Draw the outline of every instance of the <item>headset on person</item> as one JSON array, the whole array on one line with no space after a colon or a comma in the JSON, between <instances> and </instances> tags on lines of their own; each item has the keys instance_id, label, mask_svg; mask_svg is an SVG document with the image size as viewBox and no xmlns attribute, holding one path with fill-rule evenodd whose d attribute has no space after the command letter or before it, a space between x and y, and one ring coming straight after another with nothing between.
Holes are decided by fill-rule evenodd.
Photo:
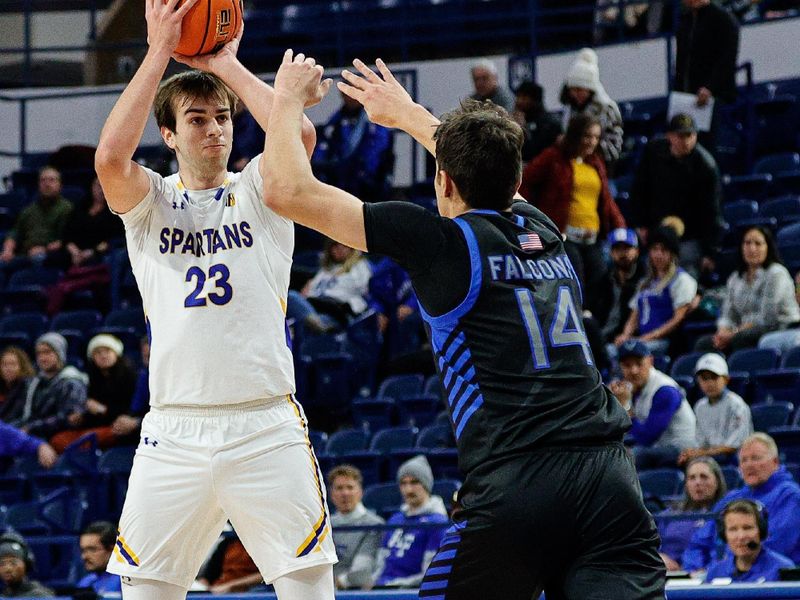
<instances>
[{"instance_id":1,"label":"headset on person","mask_svg":"<svg viewBox=\"0 0 800 600\"><path fill-rule=\"evenodd\" d=\"M718 537L727 544L725 529L725 519L726 515L733 511L729 510L732 505L744 505L752 508L752 513L755 517L759 534L759 542L751 541L747 543L747 547L751 550L757 550L768 536L768 512L764 504L757 500L743 499L732 501L725 506L718 516L716 522Z\"/></svg>"},{"instance_id":2,"label":"headset on person","mask_svg":"<svg viewBox=\"0 0 800 600\"><path fill-rule=\"evenodd\" d=\"M8 544L8 545L17 546L22 551L24 556L23 561L25 563L26 571L28 575L35 569L35 558L27 543L23 537L13 531L7 531L0 534L0 546Z\"/></svg>"}]
</instances>

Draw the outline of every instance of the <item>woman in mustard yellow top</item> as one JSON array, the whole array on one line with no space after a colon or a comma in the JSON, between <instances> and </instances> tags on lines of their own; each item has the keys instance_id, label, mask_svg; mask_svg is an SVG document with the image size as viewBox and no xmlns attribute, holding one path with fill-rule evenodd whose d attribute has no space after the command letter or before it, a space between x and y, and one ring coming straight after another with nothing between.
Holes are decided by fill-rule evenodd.
<instances>
[{"instance_id":1,"label":"woman in mustard yellow top","mask_svg":"<svg viewBox=\"0 0 800 600\"><path fill-rule=\"evenodd\" d=\"M625 221L609 190L606 170L603 160L597 152L601 131L599 120L589 115L577 115L570 120L564 138L544 151L526 166L523 172L520 194L548 215L566 236L566 250L584 287L584 303L591 309L591 300L607 269L602 250L601 242L612 229L626 227Z\"/></svg>"}]
</instances>

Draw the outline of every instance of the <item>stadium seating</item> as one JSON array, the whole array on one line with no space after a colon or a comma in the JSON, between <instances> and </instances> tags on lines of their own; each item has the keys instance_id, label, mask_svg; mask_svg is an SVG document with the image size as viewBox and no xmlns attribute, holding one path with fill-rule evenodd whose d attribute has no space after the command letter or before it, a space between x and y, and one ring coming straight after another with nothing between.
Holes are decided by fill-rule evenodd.
<instances>
[{"instance_id":1,"label":"stadium seating","mask_svg":"<svg viewBox=\"0 0 800 600\"><path fill-rule=\"evenodd\" d=\"M794 409L794 405L790 402L774 402L770 403L755 404L750 407L751 411L754 430L765 432L772 428L784 426L788 424Z\"/></svg>"}]
</instances>

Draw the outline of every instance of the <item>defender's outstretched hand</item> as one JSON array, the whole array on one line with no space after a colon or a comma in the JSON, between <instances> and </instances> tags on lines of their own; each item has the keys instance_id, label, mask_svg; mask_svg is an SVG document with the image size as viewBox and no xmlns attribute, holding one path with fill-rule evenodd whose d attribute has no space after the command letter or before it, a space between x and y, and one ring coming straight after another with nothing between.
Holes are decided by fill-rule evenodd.
<instances>
[{"instance_id":1,"label":"defender's outstretched hand","mask_svg":"<svg viewBox=\"0 0 800 600\"><path fill-rule=\"evenodd\" d=\"M375 64L379 72L380 76L359 59L354 59L353 64L361 76L346 70L341 73L347 83L340 82L336 85L341 92L361 103L364 107L370 120L374 123L387 127L402 128L405 124L404 118L415 106L413 99L396 79L389 69L381 59L377 59Z\"/></svg>"},{"instance_id":2,"label":"defender's outstretched hand","mask_svg":"<svg viewBox=\"0 0 800 600\"><path fill-rule=\"evenodd\" d=\"M289 48L285 53L280 67L275 77L274 88L277 95L296 97L307 108L320 102L332 85L332 79L321 80L324 70L322 66L317 64L313 58L306 57L302 52L293 57L293 51Z\"/></svg>"}]
</instances>

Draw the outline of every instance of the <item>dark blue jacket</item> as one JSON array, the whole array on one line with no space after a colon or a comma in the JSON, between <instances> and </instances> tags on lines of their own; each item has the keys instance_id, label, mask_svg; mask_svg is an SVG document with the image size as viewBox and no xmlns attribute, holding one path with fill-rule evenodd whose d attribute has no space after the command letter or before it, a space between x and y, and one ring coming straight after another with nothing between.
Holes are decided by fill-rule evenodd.
<instances>
[{"instance_id":1,"label":"dark blue jacket","mask_svg":"<svg viewBox=\"0 0 800 600\"><path fill-rule=\"evenodd\" d=\"M719 501L713 510L718 513L729 503L734 500L744 499L761 501L768 514L768 524L769 534L764 543L766 547L787 557L796 563L800 562L800 488L785 467L781 466L764 484L753 488L746 486L730 492ZM721 555L725 544L718 538L715 521L711 521L695 532L690 543L683 555L682 565L685 570L692 571L706 568L712 560Z\"/></svg>"},{"instance_id":2,"label":"dark blue jacket","mask_svg":"<svg viewBox=\"0 0 800 600\"><path fill-rule=\"evenodd\" d=\"M709 568L704 582L710 583L716 578L730 578L733 583L759 583L775 581L779 581L779 569L784 568L791 568L795 565L790 559L778 553L763 547L755 562L749 571L741 573L736 569L734 560L735 558L731 552L727 552L723 558L712 563Z\"/></svg>"}]
</instances>

